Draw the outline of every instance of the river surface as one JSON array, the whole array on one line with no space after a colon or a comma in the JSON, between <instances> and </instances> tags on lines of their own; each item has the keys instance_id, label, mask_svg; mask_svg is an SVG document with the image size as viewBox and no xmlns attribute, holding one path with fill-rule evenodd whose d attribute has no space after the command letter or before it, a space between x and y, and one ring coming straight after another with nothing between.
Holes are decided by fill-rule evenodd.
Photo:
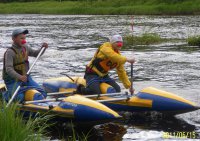
<instances>
[{"instance_id":1,"label":"river surface","mask_svg":"<svg viewBox=\"0 0 200 141\"><path fill-rule=\"evenodd\" d=\"M123 50L122 54L128 57L135 57L137 62L134 66L134 87L137 92L146 87L151 86L177 94L200 105L200 48L188 46L186 41L186 37L200 34L200 16L134 16L134 19L130 16L93 16L83 15L79 16L75 15L67 16L69 15L0 15L0 70L2 73L3 55L6 49L12 45L11 34L13 29L21 27L28 29L30 33L27 37L27 41L29 45L36 49L40 47L42 42L49 42L49 48L37 63L31 74L37 82L42 83L44 79L55 77L64 76L63 73L73 76L83 76L85 67L93 55L99 45L108 40L111 35L118 33L125 35L129 34L138 35L145 33L156 33L164 38L173 39L177 40L156 45L142 46L132 46L127 50ZM100 125L96 127L97 131L106 130L107 133L102 133L95 139L102 140L122 140L126 141L135 140L160 140L164 140L163 136L167 132L186 132L190 133L194 132L197 139L200 135L200 111L195 111L190 113L179 115L173 118L167 119L158 116L148 115L142 117L132 115L123 122ZM130 77L130 65L125 63L125 67ZM116 71L111 71L111 77L117 79ZM132 19L134 22L133 32L131 27ZM169 140L179 140L173 137ZM3 83L2 79L0 79L0 83ZM29 60L33 61L34 57ZM181 139L184 140L191 140L189 139ZM122 128L124 130L118 130Z\"/></svg>"}]
</instances>

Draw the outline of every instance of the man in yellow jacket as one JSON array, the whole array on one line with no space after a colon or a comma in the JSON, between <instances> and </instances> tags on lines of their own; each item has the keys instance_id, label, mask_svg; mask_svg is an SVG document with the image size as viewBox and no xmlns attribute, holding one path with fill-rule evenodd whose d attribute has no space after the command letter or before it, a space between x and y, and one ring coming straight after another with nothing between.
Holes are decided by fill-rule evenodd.
<instances>
[{"instance_id":1,"label":"man in yellow jacket","mask_svg":"<svg viewBox=\"0 0 200 141\"><path fill-rule=\"evenodd\" d=\"M122 82L124 86L126 89L130 89L130 92L134 91L131 87L131 83L124 68L124 64L127 62L132 63L136 62L135 61L134 57L130 59L120 54L120 50L123 45L123 40L121 36L119 35L115 35L111 37L110 42L107 42L100 46L96 52L94 56L90 62L86 67L85 75L84 78L86 79L87 87L85 88L81 85L79 85L77 89L77 93L88 94L100 94L101 92L100 87L100 83L104 82L110 85L114 88L116 92L120 92L121 90L119 85L112 79L108 76L109 69L110 70L116 68L119 78Z\"/></svg>"}]
</instances>

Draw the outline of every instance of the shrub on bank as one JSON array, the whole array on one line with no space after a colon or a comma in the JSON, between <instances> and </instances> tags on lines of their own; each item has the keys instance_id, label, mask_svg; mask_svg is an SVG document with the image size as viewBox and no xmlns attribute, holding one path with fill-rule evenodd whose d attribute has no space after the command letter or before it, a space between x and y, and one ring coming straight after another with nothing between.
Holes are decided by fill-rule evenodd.
<instances>
[{"instance_id":1,"label":"shrub on bank","mask_svg":"<svg viewBox=\"0 0 200 141\"><path fill-rule=\"evenodd\" d=\"M187 39L188 45L193 46L200 46L200 36L192 36L194 37L190 37Z\"/></svg>"},{"instance_id":2,"label":"shrub on bank","mask_svg":"<svg viewBox=\"0 0 200 141\"><path fill-rule=\"evenodd\" d=\"M145 33L140 36L136 36L130 35L125 36L125 43L128 45L147 45L160 43L166 40L162 38L157 34L151 33Z\"/></svg>"}]
</instances>

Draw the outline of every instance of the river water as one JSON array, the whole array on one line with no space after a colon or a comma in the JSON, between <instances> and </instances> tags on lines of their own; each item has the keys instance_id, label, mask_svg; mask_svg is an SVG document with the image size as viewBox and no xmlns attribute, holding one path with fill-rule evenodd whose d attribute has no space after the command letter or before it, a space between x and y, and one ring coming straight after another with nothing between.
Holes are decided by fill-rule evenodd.
<instances>
[{"instance_id":1,"label":"river water","mask_svg":"<svg viewBox=\"0 0 200 141\"><path fill-rule=\"evenodd\" d=\"M127 50L123 50L122 54L128 57L134 56L138 62L134 66L134 88L138 91L147 86L151 86L177 94L200 105L200 94L199 90L200 78L200 48L188 46L186 41L186 37L200 34L200 16L135 16L133 17L124 15L122 16L94 16L82 15L80 16L74 15L0 15L0 70L2 73L2 65L3 55L7 47L10 47L12 42L11 37L12 30L20 27L27 28L30 33L27 37L28 44L34 48L39 48L42 42L49 42L49 48L37 63L32 73L32 75L37 82L42 83L46 78L64 76L64 73L73 76L83 76L84 72L85 66L91 58L99 45L104 42L112 35L118 33L124 35L131 34L136 35L140 35L144 33L156 33L162 37L175 40L170 41L156 45L142 46L132 46ZM101 133L101 139L108 140L122 140L126 141L135 140L164 140L163 136L167 132L182 132L195 133L196 138L199 138L200 132L200 112L196 111L190 113L179 115L173 118L167 119L157 116L148 115L142 116L136 116L132 115L122 122L96 126L97 131L106 130L107 133ZM125 63L125 68L130 76L130 65ZM117 79L116 71L111 71L111 77ZM134 21L133 32L131 27L132 19ZM178 140L176 137L169 140ZM33 62L33 57L29 59ZM3 83L2 79L0 79L0 83ZM123 131L117 129L123 128Z\"/></svg>"}]
</instances>

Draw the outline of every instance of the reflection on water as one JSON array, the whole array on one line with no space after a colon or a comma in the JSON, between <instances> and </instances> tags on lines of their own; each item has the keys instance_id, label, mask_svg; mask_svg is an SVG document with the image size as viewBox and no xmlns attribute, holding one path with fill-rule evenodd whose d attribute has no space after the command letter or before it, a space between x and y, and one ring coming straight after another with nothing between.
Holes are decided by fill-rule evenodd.
<instances>
[{"instance_id":1,"label":"reflection on water","mask_svg":"<svg viewBox=\"0 0 200 141\"><path fill-rule=\"evenodd\" d=\"M42 42L48 42L50 47L46 52L39 60L32 73L33 77L40 83L45 79L52 77L58 77L67 74L71 76L83 76L84 72L85 66L89 61L100 44L108 40L110 35L117 33L124 35L131 32L130 23L132 19L128 16L90 16L84 15L80 16L50 15L0 15L0 69L2 72L2 59L6 48L10 46L12 42L10 37L12 30L18 27L23 27L29 29L30 33L27 38L28 44L34 48L39 48ZM185 40L188 36L200 34L199 26L200 16L177 16L173 17L169 16L134 16L134 35L140 35L146 32L151 33L156 33L165 38L172 38L181 39L176 42L168 42L157 45L143 46L135 46L122 52L122 54L128 57L134 56L138 61L134 66L134 86L137 92L146 86L153 86L179 95L200 105L199 87L200 79L200 57L199 48L187 46ZM142 116L134 115L124 122L116 123L108 125L102 125L95 128L99 133L97 138L105 139L109 138L115 140L123 140L127 141L132 140L163 140L162 136L164 132L186 131L189 132L195 131L198 138L200 133L200 120L199 111L185 114L170 119L168 118L159 117L152 119L148 115ZM124 64L129 76L130 74L130 68L129 64ZM111 70L111 77L118 79L115 72ZM33 57L29 59L33 62Z\"/></svg>"}]
</instances>

